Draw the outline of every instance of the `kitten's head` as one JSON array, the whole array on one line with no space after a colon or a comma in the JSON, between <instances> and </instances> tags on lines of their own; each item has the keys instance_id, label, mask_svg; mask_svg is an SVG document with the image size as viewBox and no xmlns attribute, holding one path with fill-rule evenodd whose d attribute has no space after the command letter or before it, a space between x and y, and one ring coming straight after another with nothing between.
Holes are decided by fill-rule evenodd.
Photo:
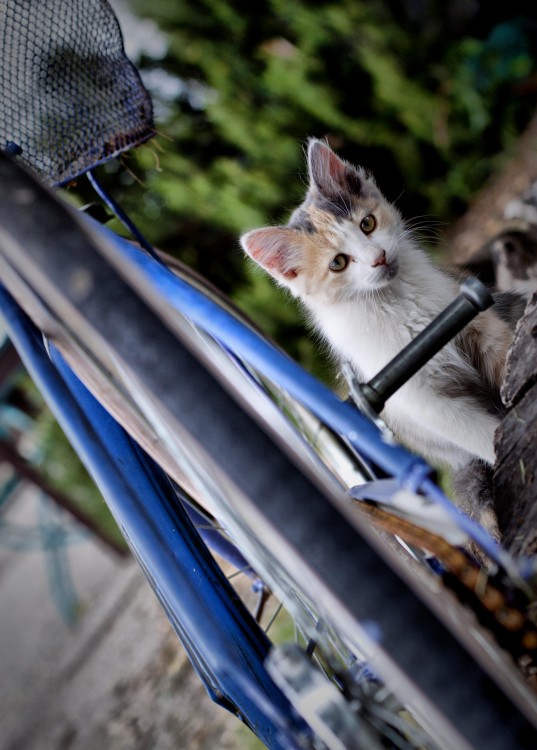
<instances>
[{"instance_id":1,"label":"kitten's head","mask_svg":"<svg viewBox=\"0 0 537 750\"><path fill-rule=\"evenodd\" d=\"M281 284L289 288L294 295L311 302L318 301L328 302L355 297L360 293L383 288L396 277L398 269L398 246L404 233L403 223L397 210L382 196L373 179L362 170L341 159L322 141L311 139L308 148L309 188L304 202L295 210L286 226L264 228L251 231L241 237L242 246L249 256L265 269Z\"/></svg>"}]
</instances>

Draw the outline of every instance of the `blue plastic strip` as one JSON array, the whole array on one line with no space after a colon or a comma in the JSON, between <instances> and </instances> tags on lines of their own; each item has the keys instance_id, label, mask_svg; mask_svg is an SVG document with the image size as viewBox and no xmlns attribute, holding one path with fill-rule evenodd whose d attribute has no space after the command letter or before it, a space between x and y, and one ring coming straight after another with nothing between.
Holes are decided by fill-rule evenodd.
<instances>
[{"instance_id":1,"label":"blue plastic strip","mask_svg":"<svg viewBox=\"0 0 537 750\"><path fill-rule=\"evenodd\" d=\"M421 476L416 478L415 483L409 482L407 489L415 493L420 489L431 499L442 507L449 514L460 530L466 534L472 539L482 545L483 549L488 552L493 560L504 565L511 564L510 557L508 564L499 545L495 544L488 533L465 514L461 512L433 481L429 478ZM387 503L401 487L396 479L387 478L372 481L350 488L349 495L358 500L372 500L378 502Z\"/></svg>"},{"instance_id":2,"label":"blue plastic strip","mask_svg":"<svg viewBox=\"0 0 537 750\"><path fill-rule=\"evenodd\" d=\"M269 646L269 641L246 610L240 605L230 585L201 540L182 505L178 503L166 476L112 418L72 373L53 349L53 357L67 381L63 379L48 357L40 333L19 309L5 289L0 285L0 316L28 371L36 383L69 439L101 489L114 516L180 637L213 700L229 708L236 707L240 715L247 716L254 731L267 746L276 750L299 750L299 745L290 737L309 731L304 723L296 718L286 698L268 676L263 665Z\"/></svg>"},{"instance_id":3,"label":"blue plastic strip","mask_svg":"<svg viewBox=\"0 0 537 750\"><path fill-rule=\"evenodd\" d=\"M522 577L518 566L510 554L495 541L486 530L457 508L434 482L429 478L425 478L420 486L423 492L432 500L440 505L448 512L459 527L463 531L483 549L493 562L500 566L518 583L522 585Z\"/></svg>"}]
</instances>

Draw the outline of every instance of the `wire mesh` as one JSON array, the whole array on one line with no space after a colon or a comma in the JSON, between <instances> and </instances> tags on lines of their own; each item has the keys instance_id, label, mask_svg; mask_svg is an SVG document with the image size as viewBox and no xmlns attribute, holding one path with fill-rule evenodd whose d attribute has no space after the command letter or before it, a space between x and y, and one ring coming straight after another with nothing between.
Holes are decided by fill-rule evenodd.
<instances>
[{"instance_id":1,"label":"wire mesh","mask_svg":"<svg viewBox=\"0 0 537 750\"><path fill-rule=\"evenodd\" d=\"M41 174L49 184L63 185L86 171L151 138L154 134L152 103L136 69L125 54L120 26L107 0L0 0L0 147L14 155L27 166Z\"/></svg>"}]
</instances>

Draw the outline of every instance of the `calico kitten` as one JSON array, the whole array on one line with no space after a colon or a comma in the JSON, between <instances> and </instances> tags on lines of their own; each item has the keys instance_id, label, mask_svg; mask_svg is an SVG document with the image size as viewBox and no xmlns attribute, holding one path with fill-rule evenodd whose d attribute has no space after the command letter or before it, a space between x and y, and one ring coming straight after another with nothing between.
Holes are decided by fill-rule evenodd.
<instances>
[{"instance_id":1,"label":"calico kitten","mask_svg":"<svg viewBox=\"0 0 537 750\"><path fill-rule=\"evenodd\" d=\"M336 358L348 361L362 381L369 380L457 296L459 289L456 279L433 264L395 208L383 197L371 175L339 158L326 144L313 138L308 145L309 186L304 202L294 211L287 225L251 230L240 239L246 253L300 300L316 329L320 331ZM499 392L505 358L512 336L510 327L490 310L481 314L412 378L387 403L382 416L402 442L438 465L448 465L464 475L466 484L472 467L488 477L494 458L494 435L502 410ZM491 495L481 489L461 503L466 511L490 527Z\"/></svg>"}]
</instances>

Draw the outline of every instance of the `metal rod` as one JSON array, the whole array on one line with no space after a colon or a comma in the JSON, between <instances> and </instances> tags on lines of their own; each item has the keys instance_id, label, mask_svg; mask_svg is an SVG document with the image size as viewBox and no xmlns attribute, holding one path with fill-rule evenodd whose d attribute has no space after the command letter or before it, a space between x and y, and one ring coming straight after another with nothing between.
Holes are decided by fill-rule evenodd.
<instances>
[{"instance_id":1,"label":"metal rod","mask_svg":"<svg viewBox=\"0 0 537 750\"><path fill-rule=\"evenodd\" d=\"M480 312L485 310L494 303L493 297L484 285L476 278L469 278L462 283L459 296L443 311L376 375L367 383L361 384L362 393L375 411L380 414L386 401Z\"/></svg>"},{"instance_id":2,"label":"metal rod","mask_svg":"<svg viewBox=\"0 0 537 750\"><path fill-rule=\"evenodd\" d=\"M50 484L44 476L27 462L7 441L0 439L0 462L9 463L21 478L35 485L49 496L55 503L73 516L78 522L84 526L117 554L123 557L128 556L128 549L105 528L101 527L92 517L79 507L63 493Z\"/></svg>"},{"instance_id":3,"label":"metal rod","mask_svg":"<svg viewBox=\"0 0 537 750\"><path fill-rule=\"evenodd\" d=\"M104 188L91 170L87 170L86 174L89 181L95 191L99 196L112 211L117 218L131 234L133 237L148 254L160 263L163 262L151 244L128 215Z\"/></svg>"}]
</instances>

